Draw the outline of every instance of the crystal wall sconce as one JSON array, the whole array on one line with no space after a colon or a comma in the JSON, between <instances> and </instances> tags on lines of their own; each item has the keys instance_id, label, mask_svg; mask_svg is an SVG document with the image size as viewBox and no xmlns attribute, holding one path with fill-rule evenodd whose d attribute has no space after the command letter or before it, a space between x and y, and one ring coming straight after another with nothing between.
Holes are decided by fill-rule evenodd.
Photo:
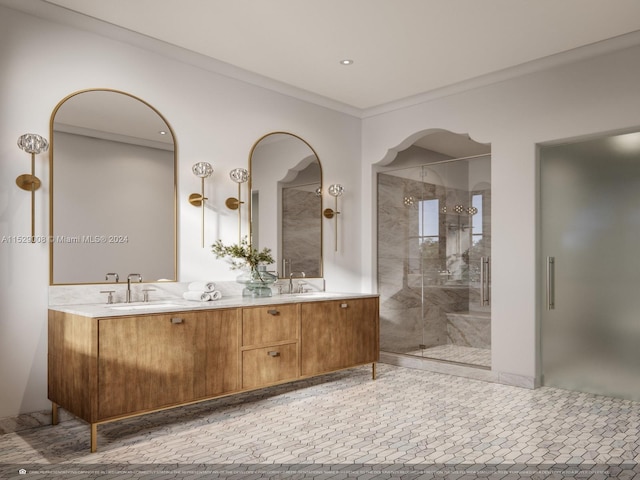
<instances>
[{"instance_id":1,"label":"crystal wall sconce","mask_svg":"<svg viewBox=\"0 0 640 480\"><path fill-rule=\"evenodd\" d=\"M465 208L463 205L457 204L453 207L453 212L458 215L467 214L471 216L472 216L478 213L478 209L476 207L470 206ZM441 212L445 214L448 213L448 208L449 207L446 206L442 207Z\"/></svg>"},{"instance_id":2,"label":"crystal wall sconce","mask_svg":"<svg viewBox=\"0 0 640 480\"><path fill-rule=\"evenodd\" d=\"M18 147L31 155L31 173L19 175L16 179L17 186L26 191L31 191L31 234L32 240L35 236L35 191L39 189L41 185L40 179L35 176L35 155L47 151L49 146L48 141L40 135L28 133L19 137L17 143Z\"/></svg>"},{"instance_id":3,"label":"crystal wall sconce","mask_svg":"<svg viewBox=\"0 0 640 480\"><path fill-rule=\"evenodd\" d=\"M241 188L242 184L247 182L249 178L248 171L243 168L236 168L230 171L229 175L232 181L238 184L238 198L230 197L226 199L225 204L230 210L238 210L238 221L239 243L241 240L242 221L241 210L241 205L244 203L241 199Z\"/></svg>"},{"instance_id":4,"label":"crystal wall sconce","mask_svg":"<svg viewBox=\"0 0 640 480\"><path fill-rule=\"evenodd\" d=\"M201 241L203 249L204 247L204 230L205 208L205 203L208 199L205 195L204 180L213 174L213 167L207 162L199 162L193 165L192 170L194 174L201 179L201 194L194 193L189 196L189 202L194 206L202 208L202 224L201 226L202 234Z\"/></svg>"},{"instance_id":5,"label":"crystal wall sconce","mask_svg":"<svg viewBox=\"0 0 640 480\"><path fill-rule=\"evenodd\" d=\"M335 201L335 209L327 208L323 211L323 215L328 219L335 218L335 251L339 250L338 249L338 218L337 216L341 213L338 209L338 197L344 193L344 187L339 184L333 184L329 186L328 191L329 194L334 197Z\"/></svg>"}]
</instances>

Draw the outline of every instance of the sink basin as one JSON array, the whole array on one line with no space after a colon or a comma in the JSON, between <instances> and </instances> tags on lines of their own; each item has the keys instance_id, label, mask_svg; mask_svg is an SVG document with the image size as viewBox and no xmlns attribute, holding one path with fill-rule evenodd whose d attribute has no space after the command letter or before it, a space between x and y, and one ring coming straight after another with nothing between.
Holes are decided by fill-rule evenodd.
<instances>
[{"instance_id":1,"label":"sink basin","mask_svg":"<svg viewBox=\"0 0 640 480\"><path fill-rule=\"evenodd\" d=\"M177 307L184 308L184 306L179 304L173 303L144 303L146 304L126 305L120 305L107 307L113 310L150 310L154 309L175 308Z\"/></svg>"},{"instance_id":2,"label":"sink basin","mask_svg":"<svg viewBox=\"0 0 640 480\"><path fill-rule=\"evenodd\" d=\"M340 297L345 295L345 294L333 292L325 292L317 291L315 292L309 292L289 294L289 296L298 297L306 297L321 298L325 298Z\"/></svg>"}]
</instances>

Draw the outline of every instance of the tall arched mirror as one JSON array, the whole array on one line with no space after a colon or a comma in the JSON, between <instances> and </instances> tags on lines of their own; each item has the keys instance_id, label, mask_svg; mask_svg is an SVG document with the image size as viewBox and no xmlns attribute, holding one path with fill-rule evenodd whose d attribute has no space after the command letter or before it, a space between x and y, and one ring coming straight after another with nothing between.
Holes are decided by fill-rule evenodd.
<instances>
[{"instance_id":1,"label":"tall arched mirror","mask_svg":"<svg viewBox=\"0 0 640 480\"><path fill-rule=\"evenodd\" d=\"M76 92L63 99L55 108L51 116L50 191L50 244L50 284L104 283L107 273L116 273L123 279L130 273L140 273L145 281L175 281L177 277L176 232L176 152L174 135L168 123L151 105L127 93L111 90L98 89Z\"/></svg>"},{"instance_id":2,"label":"tall arched mirror","mask_svg":"<svg viewBox=\"0 0 640 480\"><path fill-rule=\"evenodd\" d=\"M300 275L303 271L306 277L322 277L322 170L320 161L314 149L303 139L290 133L282 132L274 132L264 136L257 141L252 148L249 160L250 218L250 237L252 246L258 249L270 248L276 259L276 268L280 277L287 277L292 273Z\"/></svg>"}]
</instances>

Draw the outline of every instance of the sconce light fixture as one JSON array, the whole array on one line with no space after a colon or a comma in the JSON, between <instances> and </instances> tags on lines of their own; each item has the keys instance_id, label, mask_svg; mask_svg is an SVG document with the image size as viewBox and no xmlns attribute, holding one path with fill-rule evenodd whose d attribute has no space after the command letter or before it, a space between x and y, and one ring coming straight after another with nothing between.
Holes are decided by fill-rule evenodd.
<instances>
[{"instance_id":1,"label":"sconce light fixture","mask_svg":"<svg viewBox=\"0 0 640 480\"><path fill-rule=\"evenodd\" d=\"M41 181L35 175L35 155L47 151L49 146L48 141L40 135L28 133L19 137L17 143L18 147L31 155L31 173L19 175L16 179L16 184L22 189L31 192L31 238L35 237L35 191L41 187Z\"/></svg>"},{"instance_id":2,"label":"sconce light fixture","mask_svg":"<svg viewBox=\"0 0 640 480\"><path fill-rule=\"evenodd\" d=\"M334 197L335 201L335 210L330 208L326 208L323 212L324 216L329 219L335 218L335 251L339 250L338 249L338 227L337 216L341 213L338 209L338 197L344 193L344 187L339 184L333 184L329 186L328 191L329 194Z\"/></svg>"},{"instance_id":3,"label":"sconce light fixture","mask_svg":"<svg viewBox=\"0 0 640 480\"><path fill-rule=\"evenodd\" d=\"M238 198L230 197L226 199L225 204L228 208L234 210L238 209L238 219L239 243L241 239L242 222L241 211L241 205L244 203L241 199L241 188L242 184L247 182L249 177L247 169L242 168L236 168L231 170L229 175L232 180L238 185Z\"/></svg>"},{"instance_id":4,"label":"sconce light fixture","mask_svg":"<svg viewBox=\"0 0 640 480\"><path fill-rule=\"evenodd\" d=\"M193 205L202 209L202 246L204 249L204 229L205 207L205 201L209 198L205 197L204 180L212 175L213 169L211 165L207 162L199 162L194 164L192 168L194 175L201 178L201 194L194 193L189 196L189 202Z\"/></svg>"}]
</instances>

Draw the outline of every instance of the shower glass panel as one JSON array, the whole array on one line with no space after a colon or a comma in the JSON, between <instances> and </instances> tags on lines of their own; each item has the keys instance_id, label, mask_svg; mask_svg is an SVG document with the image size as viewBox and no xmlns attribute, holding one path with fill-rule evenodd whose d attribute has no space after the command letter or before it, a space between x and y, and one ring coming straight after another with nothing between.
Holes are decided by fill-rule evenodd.
<instances>
[{"instance_id":1,"label":"shower glass panel","mask_svg":"<svg viewBox=\"0 0 640 480\"><path fill-rule=\"evenodd\" d=\"M378 283L381 300L381 351L403 354L490 368L490 300L491 199L490 178L490 155L466 159L452 160L405 168L387 168L378 173Z\"/></svg>"},{"instance_id":2,"label":"shower glass panel","mask_svg":"<svg viewBox=\"0 0 640 480\"><path fill-rule=\"evenodd\" d=\"M541 182L541 202L542 294L541 351L543 383L551 386L636 400L640 400L640 270L638 264L638 239L640 235L640 133L608 136L560 145L540 147Z\"/></svg>"}]
</instances>

